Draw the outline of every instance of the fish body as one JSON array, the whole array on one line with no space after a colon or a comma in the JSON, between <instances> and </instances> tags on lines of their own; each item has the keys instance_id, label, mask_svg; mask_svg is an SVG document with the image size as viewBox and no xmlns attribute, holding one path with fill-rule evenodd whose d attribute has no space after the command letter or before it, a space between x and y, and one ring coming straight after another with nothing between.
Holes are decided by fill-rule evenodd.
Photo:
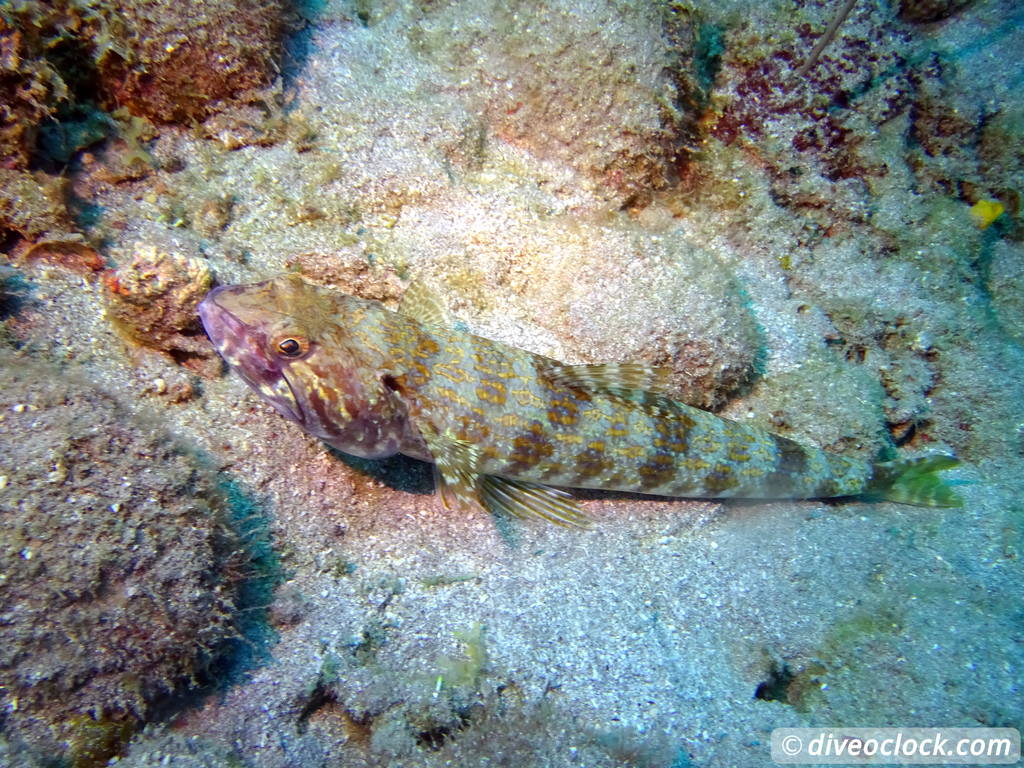
<instances>
[{"instance_id":1,"label":"fish body","mask_svg":"<svg viewBox=\"0 0 1024 768\"><path fill-rule=\"evenodd\" d=\"M680 403L663 393L666 373L641 364L570 365L452 328L437 302L421 288L410 289L397 313L380 304L309 284L291 274L256 284L215 288L199 306L203 324L223 359L284 416L337 449L361 457L378 458L400 453L436 464L443 498L522 516L535 515L563 523L583 524L583 516L562 487L592 488L678 497L817 498L875 493L901 502L940 506L956 506L960 501L934 474L957 463L943 456L885 465L838 455Z\"/></svg>"}]
</instances>

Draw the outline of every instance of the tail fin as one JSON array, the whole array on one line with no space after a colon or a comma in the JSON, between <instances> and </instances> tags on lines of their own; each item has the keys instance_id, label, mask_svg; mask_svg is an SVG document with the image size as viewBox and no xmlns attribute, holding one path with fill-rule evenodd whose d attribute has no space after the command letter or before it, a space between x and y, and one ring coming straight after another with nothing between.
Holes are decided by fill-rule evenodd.
<instances>
[{"instance_id":1,"label":"tail fin","mask_svg":"<svg viewBox=\"0 0 1024 768\"><path fill-rule=\"evenodd\" d=\"M963 499L938 476L939 472L956 467L960 462L954 457L946 454L920 458L878 463L874 465L874 476L866 492L867 496L875 496L894 502L920 506L943 507L963 507Z\"/></svg>"}]
</instances>

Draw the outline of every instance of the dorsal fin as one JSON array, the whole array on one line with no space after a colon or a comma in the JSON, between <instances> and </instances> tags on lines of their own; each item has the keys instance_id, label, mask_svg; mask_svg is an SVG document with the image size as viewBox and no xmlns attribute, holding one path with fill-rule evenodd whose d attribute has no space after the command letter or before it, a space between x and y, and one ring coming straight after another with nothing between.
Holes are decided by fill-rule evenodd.
<instances>
[{"instance_id":1,"label":"dorsal fin","mask_svg":"<svg viewBox=\"0 0 1024 768\"><path fill-rule=\"evenodd\" d=\"M434 292L424 283L418 280L413 280L403 295L399 305L398 311L404 315L425 324L449 326L451 323L447 312L443 304Z\"/></svg>"},{"instance_id":2,"label":"dorsal fin","mask_svg":"<svg viewBox=\"0 0 1024 768\"><path fill-rule=\"evenodd\" d=\"M618 397L627 397L633 393L642 392L666 395L671 372L668 368L656 367L641 363L612 363L569 365L559 363L555 361L544 360L539 366L541 375L551 382L593 393L601 393Z\"/></svg>"}]
</instances>

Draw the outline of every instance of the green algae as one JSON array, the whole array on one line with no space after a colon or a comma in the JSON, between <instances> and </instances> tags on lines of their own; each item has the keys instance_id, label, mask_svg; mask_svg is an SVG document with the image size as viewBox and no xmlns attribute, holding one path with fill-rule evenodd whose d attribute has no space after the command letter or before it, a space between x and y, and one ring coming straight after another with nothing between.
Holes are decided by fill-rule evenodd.
<instances>
[{"instance_id":1,"label":"green algae","mask_svg":"<svg viewBox=\"0 0 1024 768\"><path fill-rule=\"evenodd\" d=\"M100 768L107 765L110 759L122 755L139 724L130 718L95 717L86 713L70 718L68 724L69 728L67 760L71 768Z\"/></svg>"},{"instance_id":2,"label":"green algae","mask_svg":"<svg viewBox=\"0 0 1024 768\"><path fill-rule=\"evenodd\" d=\"M470 572L465 573L452 573L438 574L421 578L420 582L423 586L428 587L448 586L456 584L475 580L480 577L480 573Z\"/></svg>"},{"instance_id":3,"label":"green algae","mask_svg":"<svg viewBox=\"0 0 1024 768\"><path fill-rule=\"evenodd\" d=\"M899 636L902 631L902 618L895 607L884 607L876 611L862 610L831 624L820 645L810 656L811 660L801 665L773 664L767 680L758 687L756 698L784 702L805 715L828 707L830 686L848 685L862 677L861 673L870 669L870 658L877 650L877 646Z\"/></svg>"},{"instance_id":4,"label":"green algae","mask_svg":"<svg viewBox=\"0 0 1024 768\"><path fill-rule=\"evenodd\" d=\"M237 598L236 637L231 639L232 651L224 657L222 685L234 684L243 679L249 670L271 660L270 649L277 636L269 621L269 608L274 600L274 590L288 578L270 532L271 519L263 504L236 480L223 475L219 478L218 489L225 500L227 523L234 533L241 548L239 561L245 564L245 571L239 575Z\"/></svg>"},{"instance_id":5,"label":"green algae","mask_svg":"<svg viewBox=\"0 0 1024 768\"><path fill-rule=\"evenodd\" d=\"M358 641L351 646L350 651L352 657L358 666L368 666L376 663L378 659L378 653L387 641L388 637L389 625L379 617L373 615L364 624Z\"/></svg>"},{"instance_id":6,"label":"green algae","mask_svg":"<svg viewBox=\"0 0 1024 768\"><path fill-rule=\"evenodd\" d=\"M454 657L443 656L437 659L438 679L444 689L455 692L465 698L478 690L483 677L488 667L488 654L484 627L480 622L476 622L467 629L454 633L461 646L461 654Z\"/></svg>"}]
</instances>

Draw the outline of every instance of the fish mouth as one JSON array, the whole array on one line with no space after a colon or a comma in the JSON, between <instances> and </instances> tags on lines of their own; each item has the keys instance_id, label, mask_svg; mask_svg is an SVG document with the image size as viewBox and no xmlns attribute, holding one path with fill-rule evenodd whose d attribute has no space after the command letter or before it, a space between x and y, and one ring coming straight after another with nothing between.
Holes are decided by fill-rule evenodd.
<instances>
[{"instance_id":1,"label":"fish mouth","mask_svg":"<svg viewBox=\"0 0 1024 768\"><path fill-rule=\"evenodd\" d=\"M216 300L218 296L237 292L237 286L221 286L211 290L199 304L197 310L204 329L219 354L240 376L243 380L284 417L305 426L304 413L293 387L279 361L270 358L263 352L266 342L266 333L247 324Z\"/></svg>"},{"instance_id":2,"label":"fish mouth","mask_svg":"<svg viewBox=\"0 0 1024 768\"><path fill-rule=\"evenodd\" d=\"M288 388L290 402L285 402L282 400L271 403L285 418L291 419L305 428L308 428L304 410L291 382L286 374L282 372L281 379Z\"/></svg>"}]
</instances>

